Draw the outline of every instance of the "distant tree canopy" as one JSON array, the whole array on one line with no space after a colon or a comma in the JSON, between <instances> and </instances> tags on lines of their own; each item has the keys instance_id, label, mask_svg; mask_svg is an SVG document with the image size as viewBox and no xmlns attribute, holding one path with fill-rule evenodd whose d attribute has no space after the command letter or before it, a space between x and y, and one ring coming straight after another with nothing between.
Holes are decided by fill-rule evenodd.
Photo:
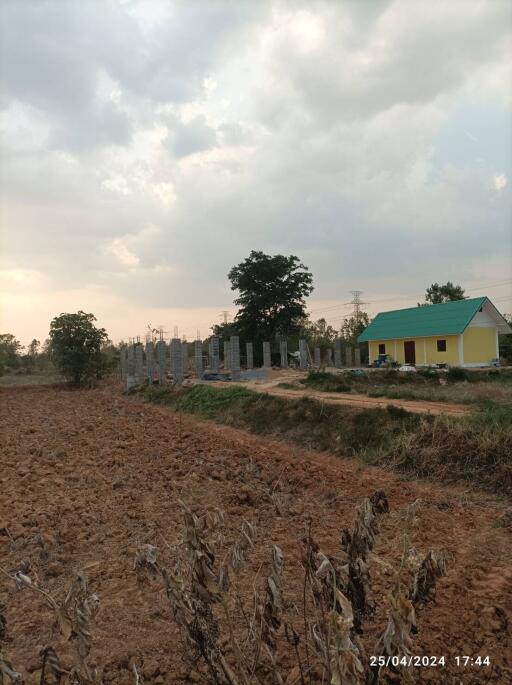
<instances>
[{"instance_id":1,"label":"distant tree canopy","mask_svg":"<svg viewBox=\"0 0 512 685\"><path fill-rule=\"evenodd\" d=\"M512 335L508 334L501 334L498 336L499 340L499 352L500 358L504 359L507 364L512 364ZM512 325L512 314L504 314L504 318L511 327Z\"/></svg>"},{"instance_id":2,"label":"distant tree canopy","mask_svg":"<svg viewBox=\"0 0 512 685\"><path fill-rule=\"evenodd\" d=\"M229 322L225 323L215 324L212 329L214 335L224 339L229 339L231 336L240 335L240 331L238 325L234 322Z\"/></svg>"},{"instance_id":3,"label":"distant tree canopy","mask_svg":"<svg viewBox=\"0 0 512 685\"><path fill-rule=\"evenodd\" d=\"M104 368L105 361L102 349L108 339L105 329L96 327L94 323L97 319L92 315L79 310L76 314L64 313L52 320L50 328L50 350L53 361L67 379L78 384L87 379L98 377Z\"/></svg>"},{"instance_id":4,"label":"distant tree canopy","mask_svg":"<svg viewBox=\"0 0 512 685\"><path fill-rule=\"evenodd\" d=\"M450 281L448 281L443 285L436 283L427 288L425 296L425 303L422 303L420 306L431 304L438 304L450 301L462 300L465 299L465 292L460 285L455 285Z\"/></svg>"},{"instance_id":5,"label":"distant tree canopy","mask_svg":"<svg viewBox=\"0 0 512 685\"><path fill-rule=\"evenodd\" d=\"M362 310L358 317L352 316L348 318L343 322L340 333L341 333L341 338L345 340L349 345L355 348L358 344L357 339L370 323L368 314Z\"/></svg>"},{"instance_id":6,"label":"distant tree canopy","mask_svg":"<svg viewBox=\"0 0 512 685\"><path fill-rule=\"evenodd\" d=\"M298 333L306 316L305 299L313 290L313 278L307 267L295 256L267 255L260 251L251 251L250 255L241 263L231 269L228 275L232 290L237 290L239 294L234 303L240 308L235 318L234 324L240 336L247 340L256 342L264 340L272 340L279 336L286 336Z\"/></svg>"},{"instance_id":7,"label":"distant tree canopy","mask_svg":"<svg viewBox=\"0 0 512 685\"><path fill-rule=\"evenodd\" d=\"M325 318L321 318L316 321L310 321L309 318L303 322L301 335L308 343L312 348L317 347L321 349L331 348L334 344L336 339L338 336L338 332L331 325L327 324Z\"/></svg>"},{"instance_id":8,"label":"distant tree canopy","mask_svg":"<svg viewBox=\"0 0 512 685\"><path fill-rule=\"evenodd\" d=\"M20 361L19 354L22 348L21 344L13 334L7 333L3 334L0 334L0 371L3 372L7 368L14 368L18 366Z\"/></svg>"}]
</instances>

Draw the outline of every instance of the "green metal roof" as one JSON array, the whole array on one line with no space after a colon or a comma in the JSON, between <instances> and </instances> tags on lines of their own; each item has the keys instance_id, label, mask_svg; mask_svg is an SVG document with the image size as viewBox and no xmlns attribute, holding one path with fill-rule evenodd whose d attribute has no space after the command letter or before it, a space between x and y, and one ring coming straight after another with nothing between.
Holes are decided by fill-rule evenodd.
<instances>
[{"instance_id":1,"label":"green metal roof","mask_svg":"<svg viewBox=\"0 0 512 685\"><path fill-rule=\"evenodd\" d=\"M379 313L358 338L359 342L432 336L439 335L454 335L462 333L477 312L487 299L486 297L479 297L434 305L422 306Z\"/></svg>"}]
</instances>

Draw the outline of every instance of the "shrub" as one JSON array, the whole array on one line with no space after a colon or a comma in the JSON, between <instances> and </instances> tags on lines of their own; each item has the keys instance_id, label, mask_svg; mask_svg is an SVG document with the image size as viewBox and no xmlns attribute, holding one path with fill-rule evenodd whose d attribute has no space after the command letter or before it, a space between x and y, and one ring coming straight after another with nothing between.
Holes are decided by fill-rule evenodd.
<instances>
[{"instance_id":1,"label":"shrub","mask_svg":"<svg viewBox=\"0 0 512 685\"><path fill-rule=\"evenodd\" d=\"M328 392L351 392L351 385L347 381L348 379L343 375L317 371L310 371L305 379L301 380L301 383L307 387L321 391Z\"/></svg>"},{"instance_id":2,"label":"shrub","mask_svg":"<svg viewBox=\"0 0 512 685\"><path fill-rule=\"evenodd\" d=\"M469 380L469 376L467 371L460 367L450 367L448 371L447 376L448 380L454 382L458 382L465 381Z\"/></svg>"}]
</instances>

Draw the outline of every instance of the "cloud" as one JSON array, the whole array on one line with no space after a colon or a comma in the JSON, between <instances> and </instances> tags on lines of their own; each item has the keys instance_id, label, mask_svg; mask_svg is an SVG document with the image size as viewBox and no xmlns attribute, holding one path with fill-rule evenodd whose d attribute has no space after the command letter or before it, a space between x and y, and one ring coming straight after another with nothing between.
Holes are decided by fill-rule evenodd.
<instances>
[{"instance_id":1,"label":"cloud","mask_svg":"<svg viewBox=\"0 0 512 685\"><path fill-rule=\"evenodd\" d=\"M510 5L506 0L487 3L471 0L438 3L389 1L361 2L205 1L107 0L103 3L49 0L5 1L0 10L0 85L1 89L0 226L2 233L1 269L8 274L41 274L37 283L49 303L80 293L80 307L101 306L100 293L142 320L149 304L160 311L229 308L233 296L225 274L252 249L298 254L314 271L316 298L345 301L350 288L415 294L437 278L483 283L486 263L491 283L504 254L512 255L510 115L512 92L506 68L511 59Z\"/></svg>"},{"instance_id":2,"label":"cloud","mask_svg":"<svg viewBox=\"0 0 512 685\"><path fill-rule=\"evenodd\" d=\"M494 180L494 186L497 191L500 191L504 189L507 184L507 178L505 174L496 174L494 177L493 182Z\"/></svg>"},{"instance_id":3,"label":"cloud","mask_svg":"<svg viewBox=\"0 0 512 685\"><path fill-rule=\"evenodd\" d=\"M112 254L120 264L130 267L138 266L140 262L140 258L130 250L122 238L116 238L109 242L106 248L106 252Z\"/></svg>"},{"instance_id":4,"label":"cloud","mask_svg":"<svg viewBox=\"0 0 512 685\"><path fill-rule=\"evenodd\" d=\"M178 158L184 157L194 153L206 150L216 146L217 142L217 138L215 130L207 124L204 116L198 116L187 123L177 122L171 131L168 146L173 155Z\"/></svg>"}]
</instances>

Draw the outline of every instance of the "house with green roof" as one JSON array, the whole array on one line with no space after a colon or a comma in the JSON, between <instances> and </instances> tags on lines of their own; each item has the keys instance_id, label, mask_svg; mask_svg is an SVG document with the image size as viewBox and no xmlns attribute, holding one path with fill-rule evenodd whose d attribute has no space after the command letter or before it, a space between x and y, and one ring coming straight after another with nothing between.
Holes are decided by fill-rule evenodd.
<instances>
[{"instance_id":1,"label":"house with green roof","mask_svg":"<svg viewBox=\"0 0 512 685\"><path fill-rule=\"evenodd\" d=\"M386 354L401 364L431 365L441 363L467 367L478 367L491 365L499 356L498 345L498 334L512 333L512 329L501 314L487 297L479 297L426 306L419 306L411 308L379 313L358 338L359 342L368 342L370 362L376 359L382 354Z\"/></svg>"}]
</instances>

